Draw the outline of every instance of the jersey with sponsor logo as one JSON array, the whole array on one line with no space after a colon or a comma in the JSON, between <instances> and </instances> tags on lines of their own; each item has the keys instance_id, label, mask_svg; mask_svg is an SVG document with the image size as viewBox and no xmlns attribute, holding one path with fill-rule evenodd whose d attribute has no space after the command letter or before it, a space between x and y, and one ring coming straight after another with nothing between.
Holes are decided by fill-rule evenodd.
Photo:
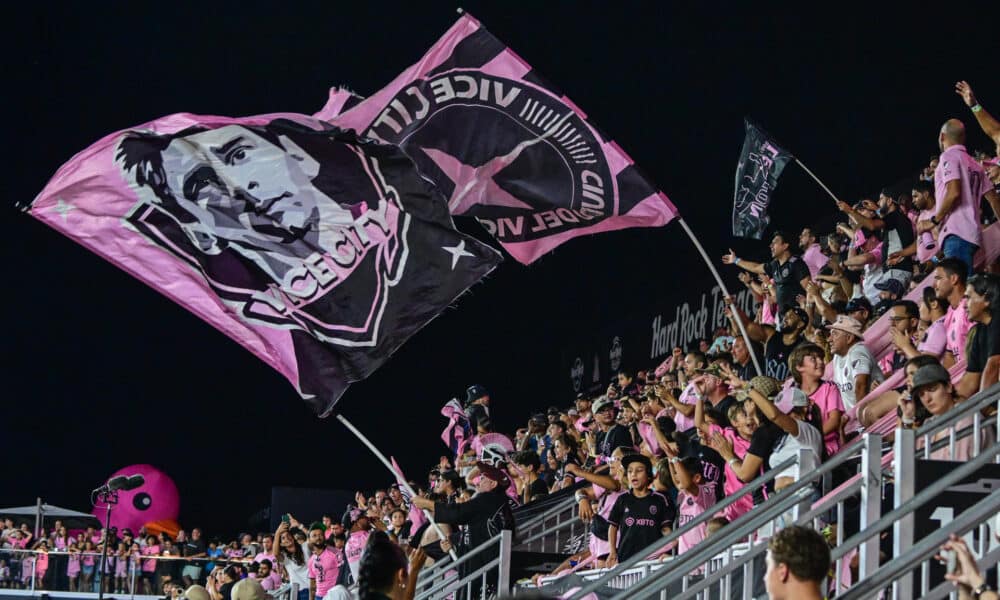
<instances>
[{"instance_id":1,"label":"jersey with sponsor logo","mask_svg":"<svg viewBox=\"0 0 1000 600\"><path fill-rule=\"evenodd\" d=\"M616 501L608 518L609 523L617 527L617 553L619 561L624 561L638 553L661 537L663 527L671 525L676 517L676 510L667 498L660 493L652 492L642 497L636 497L634 492L621 495Z\"/></svg>"}]
</instances>

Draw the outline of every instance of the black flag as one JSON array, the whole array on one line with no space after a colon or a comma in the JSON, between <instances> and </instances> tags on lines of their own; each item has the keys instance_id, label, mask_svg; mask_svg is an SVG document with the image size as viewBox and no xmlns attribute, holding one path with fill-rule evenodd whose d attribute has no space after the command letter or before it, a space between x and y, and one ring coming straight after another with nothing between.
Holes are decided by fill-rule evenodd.
<instances>
[{"instance_id":1,"label":"black flag","mask_svg":"<svg viewBox=\"0 0 1000 600\"><path fill-rule=\"evenodd\" d=\"M733 218L733 236L761 239L770 219L767 213L772 193L785 166L793 156L786 150L775 143L766 132L747 119L745 123L746 135L736 172Z\"/></svg>"}]
</instances>

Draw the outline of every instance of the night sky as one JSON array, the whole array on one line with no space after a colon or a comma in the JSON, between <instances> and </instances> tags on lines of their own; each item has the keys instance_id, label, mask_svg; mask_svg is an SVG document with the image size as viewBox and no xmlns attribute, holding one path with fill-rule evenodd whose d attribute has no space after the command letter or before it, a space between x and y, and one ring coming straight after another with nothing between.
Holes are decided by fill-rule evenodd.
<instances>
[{"instance_id":1,"label":"night sky","mask_svg":"<svg viewBox=\"0 0 1000 600\"><path fill-rule=\"evenodd\" d=\"M285 379L204 322L62 235L13 209L14 202L29 202L63 162L105 134L175 112L240 116L279 111L313 113L324 105L330 85L346 85L364 96L375 92L420 57L456 19L453 3L131 3L68 3L57 10L31 2L5 23L14 50L5 53L6 159L3 312L0 505L32 504L37 494L52 503L89 511L89 492L120 466L147 461L169 472L181 490L183 526L201 526L211 535L243 529L250 514L268 505L271 485L353 489L384 484L388 477L363 447L336 421L316 419ZM969 149L991 149L952 85L967 78L985 107L1000 113L996 21L975 8L939 13L936 9L880 14L822 6L791 9L768 2L735 10L714 2L700 10L675 4L467 2L461 5L571 98L666 192L715 258L730 245L747 258L764 258L767 243L729 239L733 178L746 115L754 117L847 201L915 174L936 151L937 129L953 115L970 125ZM407 344L370 380L353 385L337 407L412 474L421 474L443 451L439 407L474 382L492 391L494 423L507 433L526 422L532 408L570 404L558 358L566 340L621 319L670 310L679 292L706 287L709 275L675 223L659 229L635 229L572 241L527 269L510 259ZM835 213L831 200L796 167L789 166L775 195L773 217L778 227L829 226ZM458 219L458 228L486 239L476 222Z\"/></svg>"}]
</instances>

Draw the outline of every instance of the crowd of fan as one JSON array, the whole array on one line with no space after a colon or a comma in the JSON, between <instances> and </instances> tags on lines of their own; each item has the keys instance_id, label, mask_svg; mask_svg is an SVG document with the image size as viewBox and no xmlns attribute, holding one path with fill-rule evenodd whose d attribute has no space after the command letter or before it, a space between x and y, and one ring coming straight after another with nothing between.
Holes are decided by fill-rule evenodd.
<instances>
[{"instance_id":1,"label":"crowd of fan","mask_svg":"<svg viewBox=\"0 0 1000 600\"><path fill-rule=\"evenodd\" d=\"M940 154L906 183L885 188L876 199L835 203L844 218L832 232L803 228L796 238L779 231L770 239L770 259L757 263L728 252L721 261L741 270L740 279L752 292L760 309L748 316L727 298L729 325L690 349L675 348L664 363L638 372L621 371L605 390L580 394L571 408L552 407L533 416L512 438L493 431L489 392L481 385L470 386L460 411L457 456L443 458L416 487L415 497L395 484L371 494L359 493L340 522L328 515L308 526L287 515L276 532L226 543L203 540L197 528L188 536L111 534L105 591L127 592L133 564L147 593L158 593L176 584L204 583L212 600L230 600L233 586L242 579L255 579L267 591L289 582L297 585L301 600L347 594L346 587L356 580L364 591L407 582L427 559L438 559L451 550L465 551L514 526L511 509L572 486L582 519L592 524L587 549L566 561L557 572L582 563L605 568L629 559L666 534L702 514L723 497L739 496L745 484L805 449L821 463L870 426L894 412L899 426L915 428L948 412L964 400L997 382L1000 365L1000 286L995 255L974 269L976 250L984 247L983 230L1000 216L1000 160L968 153L962 121L951 119L939 131ZM1 540L4 548L43 551L0 562L0 586L22 586L35 574L38 588L48 584L47 577L66 578L69 590L96 590L103 533L90 530L72 538L60 526L37 541L8 522ZM754 489L661 553L682 554L799 478L797 465L782 471L769 488ZM1000 146L1000 125L977 102L964 81L956 87L985 131ZM953 461L968 458L995 433L987 428L979 440L967 436L945 451ZM421 520L418 509L428 510L442 526L444 538ZM44 551L68 551L57 571ZM751 345L741 336L738 321L744 324Z\"/></svg>"}]
</instances>

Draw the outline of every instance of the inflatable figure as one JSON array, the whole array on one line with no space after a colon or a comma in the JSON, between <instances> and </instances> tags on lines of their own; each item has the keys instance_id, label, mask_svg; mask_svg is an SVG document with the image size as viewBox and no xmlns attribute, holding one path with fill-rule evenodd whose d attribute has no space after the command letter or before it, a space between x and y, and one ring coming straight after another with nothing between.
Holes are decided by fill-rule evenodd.
<instances>
[{"instance_id":1,"label":"inflatable figure","mask_svg":"<svg viewBox=\"0 0 1000 600\"><path fill-rule=\"evenodd\" d=\"M179 512L179 493L177 487L170 477L152 465L140 464L125 467L111 474L108 479L121 475L129 476L139 474L145 478L144 484L136 489L127 491L119 491L119 503L113 507L111 514L111 524L119 530L129 528L136 536L143 526L148 534L165 532L173 538L180 528L177 519ZM91 513L104 525L106 517L106 505L99 501Z\"/></svg>"}]
</instances>

